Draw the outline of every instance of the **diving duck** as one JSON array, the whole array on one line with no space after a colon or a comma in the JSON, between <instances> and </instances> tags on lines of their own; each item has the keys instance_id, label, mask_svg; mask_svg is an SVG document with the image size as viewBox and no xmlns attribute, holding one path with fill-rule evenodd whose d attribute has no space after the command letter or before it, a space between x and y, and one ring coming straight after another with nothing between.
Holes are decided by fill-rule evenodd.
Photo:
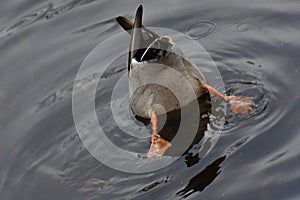
<instances>
[{"instance_id":1,"label":"diving duck","mask_svg":"<svg viewBox=\"0 0 300 200\"><path fill-rule=\"evenodd\" d=\"M206 91L221 98L229 103L232 112L243 114L251 110L254 104L252 97L242 96L226 96L211 86L207 85L203 76L189 60L185 58L183 53L177 45L173 41L171 37L167 36L160 36L147 28L142 23L143 8L141 4L136 11L135 18L133 23L127 18L120 16L116 18L121 27L127 31L130 35L130 41L128 61L128 71L129 87L130 103L132 111L137 116L150 119L152 126L152 134L151 145L147 155L149 159L153 156L161 157L172 144L161 136L157 130L158 119L158 115L176 110L194 100L201 97ZM176 87L177 94L175 94L167 86ZM187 92L192 87L193 92ZM184 80L179 82L178 77ZM178 99L181 99L180 103Z\"/></svg>"}]
</instances>

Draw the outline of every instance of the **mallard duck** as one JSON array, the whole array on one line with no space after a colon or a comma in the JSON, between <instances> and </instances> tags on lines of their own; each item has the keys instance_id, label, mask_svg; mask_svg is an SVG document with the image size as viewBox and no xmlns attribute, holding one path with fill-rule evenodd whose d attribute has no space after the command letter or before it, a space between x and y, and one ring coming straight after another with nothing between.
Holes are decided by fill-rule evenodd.
<instances>
[{"instance_id":1,"label":"mallard duck","mask_svg":"<svg viewBox=\"0 0 300 200\"><path fill-rule=\"evenodd\" d=\"M147 155L150 158L155 155L161 157L172 144L168 141L161 137L157 130L158 119L157 116L163 113L167 113L177 109L200 97L207 91L212 94L217 96L230 103L230 107L233 112L242 114L246 113L252 109L253 101L253 97L239 96L225 96L214 88L206 84L203 76L189 60L185 58L183 53L177 45L173 41L171 37L167 36L160 36L147 28L142 23L143 8L141 4L136 11L135 19L133 23L127 18L120 16L116 18L117 22L131 35L128 60L128 71L130 102L131 108L134 114L140 117L151 119L152 129L152 134L151 145ZM175 87L177 92L176 96L168 86ZM188 92L192 88L194 92ZM181 99L180 104L178 99Z\"/></svg>"}]
</instances>

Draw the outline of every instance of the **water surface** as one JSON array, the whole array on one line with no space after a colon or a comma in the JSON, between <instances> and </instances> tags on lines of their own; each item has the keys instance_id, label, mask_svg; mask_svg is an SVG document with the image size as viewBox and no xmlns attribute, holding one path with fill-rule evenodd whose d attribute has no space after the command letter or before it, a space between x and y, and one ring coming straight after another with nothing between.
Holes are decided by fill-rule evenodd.
<instances>
[{"instance_id":1,"label":"water surface","mask_svg":"<svg viewBox=\"0 0 300 200\"><path fill-rule=\"evenodd\" d=\"M0 71L0 128L1 132L0 153L0 198L6 200L37 199L154 199L232 199L299 199L300 170L299 169L300 144L299 127L299 79L300 25L298 21L300 5L297 1L290 0L285 2L273 0L253 1L195 1L106 1L81 0L65 1L2 1L0 9ZM112 35L122 31L115 21L115 17L121 15L132 18L136 8L141 2L144 7L144 24L154 27L162 27L175 30L186 34L201 44L213 59L221 73L225 87L220 89L231 95L241 94L255 97L256 109L245 115L239 115L228 112L226 116L222 134L211 152L200 160L198 154L200 147L196 145L190 152L165 168L147 173L127 173L115 170L100 163L86 150L78 136L74 123L72 112L72 94L74 81L81 64L89 53L100 43ZM116 79L126 72L126 62L115 60L115 68L107 73L106 85L96 91L96 110L100 117L105 115L109 98L107 94ZM106 134L114 141L119 141L121 145L131 150L147 151L148 137L138 141L129 136L121 137L111 121L100 121L107 130ZM136 130L147 135L150 126ZM119 46L110 46L110 51L118 50ZM143 127L141 123L136 120L137 127ZM129 43L129 36L125 42Z\"/></svg>"}]
</instances>

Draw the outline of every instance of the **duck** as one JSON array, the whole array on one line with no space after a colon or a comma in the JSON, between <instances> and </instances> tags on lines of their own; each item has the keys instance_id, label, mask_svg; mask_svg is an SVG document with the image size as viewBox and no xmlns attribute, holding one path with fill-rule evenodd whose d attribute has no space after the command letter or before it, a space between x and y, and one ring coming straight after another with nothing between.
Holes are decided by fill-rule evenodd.
<instances>
[{"instance_id":1,"label":"duck","mask_svg":"<svg viewBox=\"0 0 300 200\"><path fill-rule=\"evenodd\" d=\"M177 110L181 107L188 104L208 92L219 97L230 104L231 111L236 113L243 114L249 112L254 104L253 97L243 96L226 96L211 86L207 84L203 75L192 62L185 57L183 52L174 42L170 36L165 35L161 36L147 28L142 24L143 10L143 6L139 5L136 11L133 23L125 17L121 16L116 17L116 20L121 27L130 34L130 39L128 57L128 76L129 88L130 106L133 113L137 116L150 120L152 126L151 143L147 156L148 158L155 157L162 157L168 148L172 146L171 142L162 137L157 129L158 123L158 116L167 113Z\"/></svg>"}]
</instances>

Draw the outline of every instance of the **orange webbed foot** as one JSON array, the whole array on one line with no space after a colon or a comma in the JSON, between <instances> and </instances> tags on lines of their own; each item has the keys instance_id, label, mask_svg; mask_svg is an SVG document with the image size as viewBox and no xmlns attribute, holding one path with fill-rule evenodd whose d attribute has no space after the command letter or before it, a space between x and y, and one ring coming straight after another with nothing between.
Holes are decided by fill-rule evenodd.
<instances>
[{"instance_id":1,"label":"orange webbed foot","mask_svg":"<svg viewBox=\"0 0 300 200\"><path fill-rule=\"evenodd\" d=\"M153 111L151 114L152 132L152 134L151 145L147 155L148 158L150 158L153 156L161 157L171 145L172 144L168 141L162 138L157 132L157 126L158 120L156 115Z\"/></svg>"},{"instance_id":2,"label":"orange webbed foot","mask_svg":"<svg viewBox=\"0 0 300 200\"><path fill-rule=\"evenodd\" d=\"M208 85L203 85L204 89L208 90L210 93L220 97L226 101L227 101L230 103L230 107L231 111L236 113L243 114L244 114L252 110L252 106L254 106L255 105L253 101L254 98L253 97L243 96L226 96L221 93L214 88Z\"/></svg>"},{"instance_id":3,"label":"orange webbed foot","mask_svg":"<svg viewBox=\"0 0 300 200\"><path fill-rule=\"evenodd\" d=\"M164 139L159 135L157 134L153 134L152 137L151 145L147 155L148 158L150 158L154 156L160 157L163 156L166 151L172 144L168 141Z\"/></svg>"},{"instance_id":4,"label":"orange webbed foot","mask_svg":"<svg viewBox=\"0 0 300 200\"><path fill-rule=\"evenodd\" d=\"M236 113L243 114L244 114L254 109L251 107L255 105L253 101L254 98L253 97L243 96L226 96L226 100L229 102L231 111Z\"/></svg>"}]
</instances>

